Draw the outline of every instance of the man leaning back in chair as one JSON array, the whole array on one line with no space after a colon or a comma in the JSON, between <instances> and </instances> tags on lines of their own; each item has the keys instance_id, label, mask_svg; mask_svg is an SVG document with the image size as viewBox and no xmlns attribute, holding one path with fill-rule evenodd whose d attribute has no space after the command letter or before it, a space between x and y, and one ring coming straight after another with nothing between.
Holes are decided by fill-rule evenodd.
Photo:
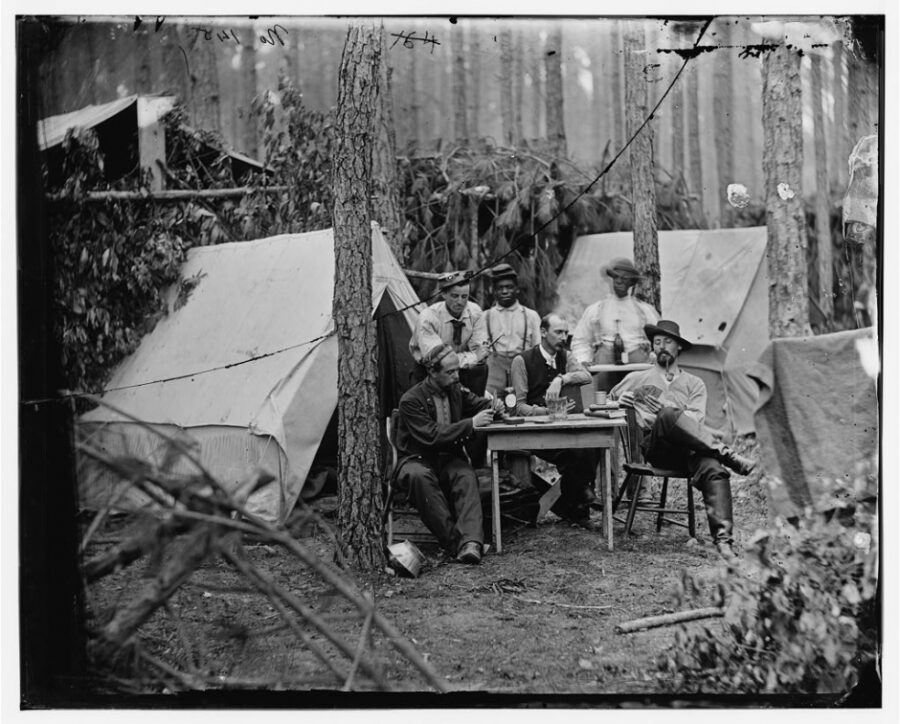
<instances>
[{"instance_id":1,"label":"man leaning back in chair","mask_svg":"<svg viewBox=\"0 0 900 724\"><path fill-rule=\"evenodd\" d=\"M732 498L728 468L743 475L748 475L755 468L755 462L739 455L716 439L711 431L704 426L707 395L705 383L699 378L681 369L677 360L682 351L691 348L691 343L681 337L679 324L668 320L661 320L656 324L646 324L644 329L656 356L656 364L649 369L630 373L610 391L610 397L626 407L633 407L643 435L641 446L646 460L656 467L685 469L692 474L691 482L703 495L711 535L719 553L726 559L734 559Z\"/></svg>"}]
</instances>

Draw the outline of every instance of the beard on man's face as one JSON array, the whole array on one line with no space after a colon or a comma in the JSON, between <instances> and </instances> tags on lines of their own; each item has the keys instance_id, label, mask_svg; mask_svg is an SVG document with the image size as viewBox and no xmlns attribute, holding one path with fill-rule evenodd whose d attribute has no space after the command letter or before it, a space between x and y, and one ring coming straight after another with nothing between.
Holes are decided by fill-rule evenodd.
<instances>
[{"instance_id":1,"label":"beard on man's face","mask_svg":"<svg viewBox=\"0 0 900 724\"><path fill-rule=\"evenodd\" d=\"M670 364L675 361L675 357L667 351L663 350L657 353L657 362L663 366L667 364Z\"/></svg>"}]
</instances>

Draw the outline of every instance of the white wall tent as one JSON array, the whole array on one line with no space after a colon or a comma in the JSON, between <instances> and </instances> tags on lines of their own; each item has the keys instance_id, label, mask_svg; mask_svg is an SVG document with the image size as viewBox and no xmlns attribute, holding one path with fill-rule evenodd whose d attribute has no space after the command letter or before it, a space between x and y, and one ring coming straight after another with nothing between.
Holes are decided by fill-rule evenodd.
<instances>
[{"instance_id":1,"label":"white wall tent","mask_svg":"<svg viewBox=\"0 0 900 724\"><path fill-rule=\"evenodd\" d=\"M328 230L191 249L180 278L197 281L190 294L179 302L180 283L169 292L169 313L115 372L103 400L167 432L185 431L195 442L202 464L231 488L246 480L258 464L278 475L278 480L256 493L247 504L254 513L282 523L293 508L337 402L337 338L331 334L334 272L334 231ZM163 444L153 433L101 406L81 416L81 427L112 454L132 453L148 459L162 454ZM400 309L419 300L377 228L373 223L373 309ZM94 509L109 502L119 489L117 481L86 463L80 473L83 505ZM119 507L133 507L142 497L130 491L116 502ZM418 311L414 307L402 313L403 328L413 329ZM178 469L191 470L185 462Z\"/></svg>"},{"instance_id":2,"label":"white wall tent","mask_svg":"<svg viewBox=\"0 0 900 724\"><path fill-rule=\"evenodd\" d=\"M679 323L683 336L697 345L681 357L682 365L705 380L709 392L707 419L709 425L720 430L742 434L753 432L753 413L757 389L746 373L747 367L757 360L768 342L768 288L765 256L766 231L764 227L731 229L659 231L662 317ZM582 236L574 243L559 279L557 310L574 326L587 305L613 292L606 276L601 278L601 268L615 257L634 258L632 231Z\"/></svg>"}]
</instances>

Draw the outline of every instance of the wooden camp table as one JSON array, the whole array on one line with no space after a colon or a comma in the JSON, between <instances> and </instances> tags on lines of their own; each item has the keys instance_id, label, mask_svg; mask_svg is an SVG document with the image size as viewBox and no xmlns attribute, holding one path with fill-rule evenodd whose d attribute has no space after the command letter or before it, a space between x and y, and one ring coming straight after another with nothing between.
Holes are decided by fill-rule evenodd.
<instances>
[{"instance_id":1,"label":"wooden camp table","mask_svg":"<svg viewBox=\"0 0 900 724\"><path fill-rule=\"evenodd\" d=\"M598 463L596 483L600 490L603 507L602 530L606 534L608 550L613 551L612 504L611 475L609 453L615 443L617 429L627 426L624 419L605 419L570 413L566 420L550 421L548 416L526 417L520 425L497 422L477 429L486 433L488 451L492 472L493 537L497 553L502 553L502 546L500 525L499 468L498 455L499 451L579 448L599 448L604 451Z\"/></svg>"}]
</instances>

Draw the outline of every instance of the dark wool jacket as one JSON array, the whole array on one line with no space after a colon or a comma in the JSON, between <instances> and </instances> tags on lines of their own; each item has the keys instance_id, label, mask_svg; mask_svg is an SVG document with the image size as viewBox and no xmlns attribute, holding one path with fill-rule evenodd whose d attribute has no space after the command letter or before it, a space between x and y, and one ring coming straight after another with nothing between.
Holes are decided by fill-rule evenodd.
<instances>
[{"instance_id":1,"label":"dark wool jacket","mask_svg":"<svg viewBox=\"0 0 900 724\"><path fill-rule=\"evenodd\" d=\"M540 350L539 344L520 354L525 363L528 379L528 389L525 402L530 405L546 406L545 394L553 379L566 371L567 353L563 350L557 353L555 359L557 368L553 369L548 366Z\"/></svg>"},{"instance_id":2,"label":"dark wool jacket","mask_svg":"<svg viewBox=\"0 0 900 724\"><path fill-rule=\"evenodd\" d=\"M400 456L419 455L428 456L437 453L453 453L465 458L462 442L473 434L472 417L478 412L491 406L490 400L475 395L465 388L455 384L447 391L452 423L448 425L439 425L433 395L435 389L428 378L411 388L400 398L396 435L396 447Z\"/></svg>"}]
</instances>

